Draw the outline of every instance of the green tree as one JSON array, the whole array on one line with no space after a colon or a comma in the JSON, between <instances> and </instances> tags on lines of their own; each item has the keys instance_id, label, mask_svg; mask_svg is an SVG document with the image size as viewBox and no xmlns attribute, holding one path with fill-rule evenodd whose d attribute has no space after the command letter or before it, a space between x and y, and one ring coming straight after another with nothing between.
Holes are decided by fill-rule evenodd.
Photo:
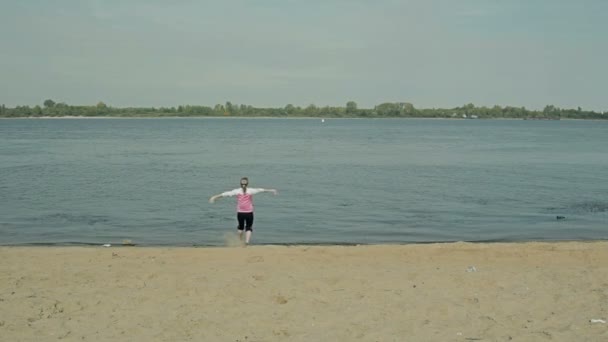
<instances>
[{"instance_id":1,"label":"green tree","mask_svg":"<svg viewBox=\"0 0 608 342\"><path fill-rule=\"evenodd\" d=\"M36 116L42 116L42 108L38 105L36 105L33 109L33 114Z\"/></svg>"},{"instance_id":2,"label":"green tree","mask_svg":"<svg viewBox=\"0 0 608 342\"><path fill-rule=\"evenodd\" d=\"M233 115L234 111L234 107L232 103L229 101L228 100L225 104L225 112L229 113L226 115Z\"/></svg>"},{"instance_id":3,"label":"green tree","mask_svg":"<svg viewBox=\"0 0 608 342\"><path fill-rule=\"evenodd\" d=\"M543 113L546 115L550 115L556 111L558 109L553 105L546 105L544 109L543 108Z\"/></svg>"},{"instance_id":4,"label":"green tree","mask_svg":"<svg viewBox=\"0 0 608 342\"><path fill-rule=\"evenodd\" d=\"M96 115L105 115L107 112L107 106L104 102L100 101L96 104L95 109Z\"/></svg>"},{"instance_id":5,"label":"green tree","mask_svg":"<svg viewBox=\"0 0 608 342\"><path fill-rule=\"evenodd\" d=\"M224 106L220 104L216 104L214 108L214 111L215 115L219 115L219 116L223 115L227 115L227 111L226 113Z\"/></svg>"},{"instance_id":6,"label":"green tree","mask_svg":"<svg viewBox=\"0 0 608 342\"><path fill-rule=\"evenodd\" d=\"M395 103L383 103L375 107L375 112L376 112L378 116L398 116L400 113L400 108L399 104Z\"/></svg>"},{"instance_id":7,"label":"green tree","mask_svg":"<svg viewBox=\"0 0 608 342\"><path fill-rule=\"evenodd\" d=\"M310 117L315 117L319 115L319 109L313 104L311 104L305 108L304 111L304 115Z\"/></svg>"},{"instance_id":8,"label":"green tree","mask_svg":"<svg viewBox=\"0 0 608 342\"><path fill-rule=\"evenodd\" d=\"M346 104L346 113L350 115L355 114L357 111L357 106L356 102L352 101L348 101Z\"/></svg>"},{"instance_id":9,"label":"green tree","mask_svg":"<svg viewBox=\"0 0 608 342\"><path fill-rule=\"evenodd\" d=\"M44 107L51 108L55 106L55 102L53 100L49 99L48 99L43 102Z\"/></svg>"},{"instance_id":10,"label":"green tree","mask_svg":"<svg viewBox=\"0 0 608 342\"><path fill-rule=\"evenodd\" d=\"M416 111L415 108L412 103L406 102L401 102L400 104L399 102L400 109L402 113L408 116L412 116L414 115Z\"/></svg>"},{"instance_id":11,"label":"green tree","mask_svg":"<svg viewBox=\"0 0 608 342\"><path fill-rule=\"evenodd\" d=\"M466 114L472 114L474 112L475 106L473 103L466 104L468 105L463 106L463 110L464 109Z\"/></svg>"},{"instance_id":12,"label":"green tree","mask_svg":"<svg viewBox=\"0 0 608 342\"><path fill-rule=\"evenodd\" d=\"M294 113L296 109L292 104L287 104L285 107L285 112L288 116L292 116Z\"/></svg>"}]
</instances>

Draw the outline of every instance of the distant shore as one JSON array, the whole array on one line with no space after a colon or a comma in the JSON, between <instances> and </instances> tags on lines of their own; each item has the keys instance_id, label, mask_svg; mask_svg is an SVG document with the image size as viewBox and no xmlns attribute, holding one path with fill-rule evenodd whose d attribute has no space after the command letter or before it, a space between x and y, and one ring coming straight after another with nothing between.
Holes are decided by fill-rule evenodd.
<instances>
[{"instance_id":1,"label":"distant shore","mask_svg":"<svg viewBox=\"0 0 608 342\"><path fill-rule=\"evenodd\" d=\"M364 120L404 119L444 120L465 121L505 120L526 121L608 121L603 119L590 119L568 118L563 118L558 120L552 119L507 118L471 118L427 117L343 117L289 117L267 116L179 116L44 116L36 117L33 116L29 117L0 117L0 119L21 119L25 120L40 119L128 119L305 119L328 120L353 119Z\"/></svg>"},{"instance_id":2,"label":"distant shore","mask_svg":"<svg viewBox=\"0 0 608 342\"><path fill-rule=\"evenodd\" d=\"M0 335L8 341L65 339L129 341L136 340L170 341L185 340L230 341L454 341L484 340L497 341L599 341L608 339L608 308L605 303L608 293L608 241L591 242L511 243L454 243L353 246L251 246L246 248L76 247L0 247Z\"/></svg>"}]
</instances>

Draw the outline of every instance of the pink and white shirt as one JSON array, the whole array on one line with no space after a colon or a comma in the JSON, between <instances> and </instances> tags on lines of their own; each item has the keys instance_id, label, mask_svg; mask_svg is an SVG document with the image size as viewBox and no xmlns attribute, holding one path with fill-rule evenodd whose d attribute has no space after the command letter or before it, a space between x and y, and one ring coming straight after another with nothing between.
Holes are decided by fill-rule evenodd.
<instances>
[{"instance_id":1,"label":"pink and white shirt","mask_svg":"<svg viewBox=\"0 0 608 342\"><path fill-rule=\"evenodd\" d=\"M264 191L264 188L247 188L245 193L242 189L238 188L233 190L221 193L221 197L228 197L237 196L237 212L245 213L249 213L254 211L253 200L253 195Z\"/></svg>"}]
</instances>

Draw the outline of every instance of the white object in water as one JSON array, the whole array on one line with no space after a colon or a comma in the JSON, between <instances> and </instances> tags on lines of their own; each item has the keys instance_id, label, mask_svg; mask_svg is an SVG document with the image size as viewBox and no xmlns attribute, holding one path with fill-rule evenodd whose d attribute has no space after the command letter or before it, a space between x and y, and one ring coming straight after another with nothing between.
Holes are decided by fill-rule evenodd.
<instances>
[{"instance_id":1,"label":"white object in water","mask_svg":"<svg viewBox=\"0 0 608 342\"><path fill-rule=\"evenodd\" d=\"M323 123L326 121L323 119L320 121Z\"/></svg>"},{"instance_id":2,"label":"white object in water","mask_svg":"<svg viewBox=\"0 0 608 342\"><path fill-rule=\"evenodd\" d=\"M103 244L103 247L111 247L111 244Z\"/></svg>"}]
</instances>

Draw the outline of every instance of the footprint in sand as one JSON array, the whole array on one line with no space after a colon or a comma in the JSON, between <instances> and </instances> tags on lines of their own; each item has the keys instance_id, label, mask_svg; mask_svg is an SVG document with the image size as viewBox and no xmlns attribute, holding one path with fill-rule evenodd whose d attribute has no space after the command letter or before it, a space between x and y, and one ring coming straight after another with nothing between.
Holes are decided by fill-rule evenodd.
<instances>
[{"instance_id":1,"label":"footprint in sand","mask_svg":"<svg viewBox=\"0 0 608 342\"><path fill-rule=\"evenodd\" d=\"M237 234L231 233L228 233L224 234L224 243L226 247L243 247L244 245L243 241L241 240Z\"/></svg>"},{"instance_id":2,"label":"footprint in sand","mask_svg":"<svg viewBox=\"0 0 608 342\"><path fill-rule=\"evenodd\" d=\"M247 259L248 264L249 263L253 263L264 262L264 258L261 256L253 256Z\"/></svg>"},{"instance_id":3,"label":"footprint in sand","mask_svg":"<svg viewBox=\"0 0 608 342\"><path fill-rule=\"evenodd\" d=\"M252 278L257 281L260 281L265 279L266 278L262 275L259 275L255 274L257 275L252 275Z\"/></svg>"},{"instance_id":4,"label":"footprint in sand","mask_svg":"<svg viewBox=\"0 0 608 342\"><path fill-rule=\"evenodd\" d=\"M278 304L285 304L289 301L284 297L285 296L279 295L275 297L275 302Z\"/></svg>"}]
</instances>

